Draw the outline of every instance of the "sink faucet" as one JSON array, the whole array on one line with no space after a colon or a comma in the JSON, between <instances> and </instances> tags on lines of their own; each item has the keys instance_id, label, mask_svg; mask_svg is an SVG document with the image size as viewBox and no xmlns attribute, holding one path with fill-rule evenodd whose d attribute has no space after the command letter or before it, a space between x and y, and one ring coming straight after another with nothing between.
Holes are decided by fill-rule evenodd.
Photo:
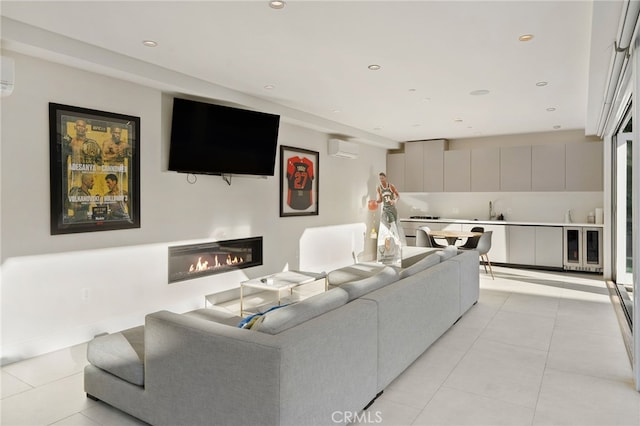
<instances>
[{"instance_id":1,"label":"sink faucet","mask_svg":"<svg viewBox=\"0 0 640 426\"><path fill-rule=\"evenodd\" d=\"M497 216L493 208L493 203L491 200L489 203L489 220L495 220Z\"/></svg>"}]
</instances>

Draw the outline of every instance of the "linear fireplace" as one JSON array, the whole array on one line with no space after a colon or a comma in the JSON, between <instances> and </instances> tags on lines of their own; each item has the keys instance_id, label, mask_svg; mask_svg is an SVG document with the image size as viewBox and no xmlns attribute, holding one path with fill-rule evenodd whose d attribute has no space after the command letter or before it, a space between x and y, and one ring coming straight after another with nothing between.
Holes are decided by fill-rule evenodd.
<instances>
[{"instance_id":1,"label":"linear fireplace","mask_svg":"<svg viewBox=\"0 0 640 426\"><path fill-rule=\"evenodd\" d=\"M258 237L248 238L169 247L168 258L168 279L169 283L198 278L204 276L226 272L235 269L241 269L256 266L263 264L263 237Z\"/></svg>"}]
</instances>

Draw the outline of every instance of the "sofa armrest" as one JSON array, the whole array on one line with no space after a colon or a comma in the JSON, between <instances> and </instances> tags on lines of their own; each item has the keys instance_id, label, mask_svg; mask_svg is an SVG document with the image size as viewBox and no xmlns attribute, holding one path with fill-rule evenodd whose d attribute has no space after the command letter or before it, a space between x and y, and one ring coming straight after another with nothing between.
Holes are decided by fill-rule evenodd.
<instances>
[{"instance_id":1,"label":"sofa armrest","mask_svg":"<svg viewBox=\"0 0 640 426\"><path fill-rule=\"evenodd\" d=\"M159 416L150 423L155 424L279 424L278 401L278 392L266 392L265 389L279 389L280 348L273 337L209 321L165 311L161 311L146 316L145 328L145 388L154 401L153 414ZM252 416L258 409L262 415L258 420Z\"/></svg>"},{"instance_id":2,"label":"sofa armrest","mask_svg":"<svg viewBox=\"0 0 640 426\"><path fill-rule=\"evenodd\" d=\"M479 257L477 251L471 250L462 252L448 260L450 262L455 262L459 264L460 278L460 315L462 315L479 300Z\"/></svg>"},{"instance_id":3,"label":"sofa armrest","mask_svg":"<svg viewBox=\"0 0 640 426\"><path fill-rule=\"evenodd\" d=\"M331 413L336 409L359 410L375 396L377 337L377 313L373 302L355 301L276 335L270 335L164 311L147 315L145 329L145 390L152 403L152 424L176 424L187 425L218 424L233 425L332 424ZM362 358L346 357L345 353L362 353ZM342 392L333 395L326 390L339 388Z\"/></svg>"}]
</instances>

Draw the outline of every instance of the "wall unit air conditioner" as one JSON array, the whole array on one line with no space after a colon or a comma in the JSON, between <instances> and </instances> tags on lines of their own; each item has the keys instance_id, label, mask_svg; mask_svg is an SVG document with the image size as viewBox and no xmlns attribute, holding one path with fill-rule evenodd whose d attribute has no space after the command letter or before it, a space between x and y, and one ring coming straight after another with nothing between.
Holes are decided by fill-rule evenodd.
<instances>
[{"instance_id":1,"label":"wall unit air conditioner","mask_svg":"<svg viewBox=\"0 0 640 426\"><path fill-rule=\"evenodd\" d=\"M329 154L332 156L342 158L354 159L358 158L359 148L358 143L350 142L338 139L329 139Z\"/></svg>"},{"instance_id":2,"label":"wall unit air conditioner","mask_svg":"<svg viewBox=\"0 0 640 426\"><path fill-rule=\"evenodd\" d=\"M4 97L9 95L13 92L14 86L14 61L12 58L4 56L0 56L0 96Z\"/></svg>"}]
</instances>

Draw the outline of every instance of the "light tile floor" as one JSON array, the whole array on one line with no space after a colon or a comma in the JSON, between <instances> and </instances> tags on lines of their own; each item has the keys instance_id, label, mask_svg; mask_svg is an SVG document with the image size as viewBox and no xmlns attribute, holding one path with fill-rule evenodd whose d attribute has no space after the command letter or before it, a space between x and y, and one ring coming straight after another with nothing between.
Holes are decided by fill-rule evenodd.
<instances>
[{"instance_id":1,"label":"light tile floor","mask_svg":"<svg viewBox=\"0 0 640 426\"><path fill-rule=\"evenodd\" d=\"M495 281L482 272L480 301L470 311L385 390L369 409L356 417L357 424L410 425L532 425L633 425L640 426L640 394L634 390L630 365L606 286L598 275L557 273L495 267ZM70 348L2 367L1 381L1 424L5 426L24 425L92 426L101 425L139 425L143 423L100 402L88 400L82 390L86 344Z\"/></svg>"}]
</instances>

